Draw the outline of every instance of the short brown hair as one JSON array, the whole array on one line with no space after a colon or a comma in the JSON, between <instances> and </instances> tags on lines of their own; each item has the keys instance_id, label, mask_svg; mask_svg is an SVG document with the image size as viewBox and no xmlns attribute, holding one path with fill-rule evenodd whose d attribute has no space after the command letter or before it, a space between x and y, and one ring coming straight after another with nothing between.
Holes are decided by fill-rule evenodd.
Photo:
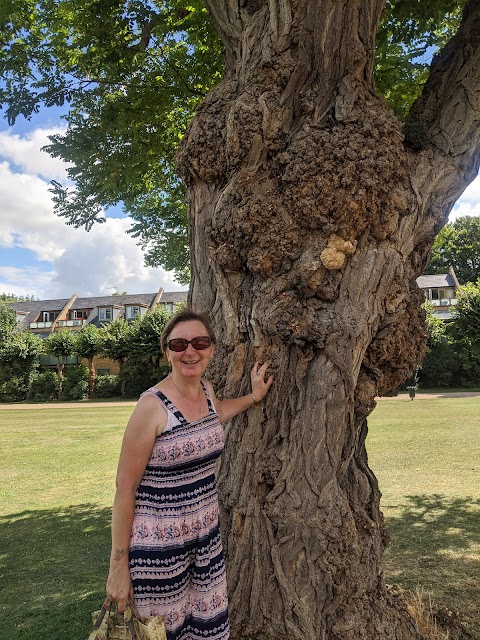
<instances>
[{"instance_id":1,"label":"short brown hair","mask_svg":"<svg viewBox=\"0 0 480 640\"><path fill-rule=\"evenodd\" d=\"M166 354L167 348L167 344L168 338L175 326L183 322L194 321L199 321L204 325L211 340L214 345L216 344L216 338L207 315L202 313L197 313L191 309L185 308L173 315L167 322L161 334L160 341L161 351Z\"/></svg>"}]
</instances>

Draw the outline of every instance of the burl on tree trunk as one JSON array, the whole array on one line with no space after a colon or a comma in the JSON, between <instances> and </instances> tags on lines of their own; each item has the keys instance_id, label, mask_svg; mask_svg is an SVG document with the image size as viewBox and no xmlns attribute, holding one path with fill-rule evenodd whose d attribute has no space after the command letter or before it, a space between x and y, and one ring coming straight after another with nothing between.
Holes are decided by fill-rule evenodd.
<instances>
[{"instance_id":1,"label":"burl on tree trunk","mask_svg":"<svg viewBox=\"0 0 480 640\"><path fill-rule=\"evenodd\" d=\"M455 201L478 170L479 1L469 2L459 34L434 61L430 80L411 114L405 130L381 98L375 94L372 77L376 27L385 2L379 0L205 0L226 49L226 78L205 98L185 137L178 158L179 171L188 185L192 252L192 304L210 313L219 335L218 356L210 374L225 397L248 392L248 371L255 360L269 360L276 380L264 403L234 420L229 429L219 478L223 531L227 554L232 637L277 640L418 639L415 623L385 587L380 563L386 536L379 504L380 493L365 452L366 418L375 405L374 396L392 391L414 370L424 351L425 335L420 293L415 281L423 270L435 234L445 222Z\"/></svg>"}]
</instances>

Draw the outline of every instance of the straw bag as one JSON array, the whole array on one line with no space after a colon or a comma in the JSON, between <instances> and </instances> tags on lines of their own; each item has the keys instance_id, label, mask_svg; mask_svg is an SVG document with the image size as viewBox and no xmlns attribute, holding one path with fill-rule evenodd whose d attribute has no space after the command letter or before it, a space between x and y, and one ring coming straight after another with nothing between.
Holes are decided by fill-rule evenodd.
<instances>
[{"instance_id":1,"label":"straw bag","mask_svg":"<svg viewBox=\"0 0 480 640\"><path fill-rule=\"evenodd\" d=\"M123 614L117 613L115 604L107 598L105 601L101 610L92 613L92 617L94 624L93 630L89 635L88 640L166 640L166 635L165 628L162 616L158 616L147 618L140 616L133 602L129 601Z\"/></svg>"}]
</instances>

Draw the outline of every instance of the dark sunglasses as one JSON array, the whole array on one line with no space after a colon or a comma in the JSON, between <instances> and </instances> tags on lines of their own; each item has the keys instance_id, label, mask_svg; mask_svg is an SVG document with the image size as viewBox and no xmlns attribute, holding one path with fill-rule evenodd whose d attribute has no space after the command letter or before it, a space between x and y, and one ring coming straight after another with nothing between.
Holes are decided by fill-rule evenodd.
<instances>
[{"instance_id":1,"label":"dark sunglasses","mask_svg":"<svg viewBox=\"0 0 480 640\"><path fill-rule=\"evenodd\" d=\"M204 350L211 346L212 341L210 337L206 336L200 336L198 337L194 337L191 341L183 338L177 338L169 340L167 343L168 348L172 351L177 352L181 352L186 350L190 343L194 349L198 351L200 350Z\"/></svg>"}]
</instances>

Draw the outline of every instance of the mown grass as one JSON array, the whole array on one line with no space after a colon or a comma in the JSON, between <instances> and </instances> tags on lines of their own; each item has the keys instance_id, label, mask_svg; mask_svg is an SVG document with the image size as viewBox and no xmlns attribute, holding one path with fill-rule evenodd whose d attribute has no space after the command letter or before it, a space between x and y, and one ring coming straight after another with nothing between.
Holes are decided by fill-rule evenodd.
<instances>
[{"instance_id":1,"label":"mown grass","mask_svg":"<svg viewBox=\"0 0 480 640\"><path fill-rule=\"evenodd\" d=\"M369 420L369 434L367 440L370 466L376 474L383 494L381 504L392 540L383 559L387 582L395 583L413 592L420 586L427 598L431 597L435 606L458 610L476 638L480 636L480 398L449 398L408 401L404 400L381 400Z\"/></svg>"},{"instance_id":2,"label":"mown grass","mask_svg":"<svg viewBox=\"0 0 480 640\"><path fill-rule=\"evenodd\" d=\"M114 407L100 404L81 407L66 406L49 409L1 409L0 414L0 467L3 471L0 492L0 636L17 640L82 640L89 632L90 612L99 607L104 596L104 583L108 567L110 511L113 498L115 469L124 426L132 410L131 406ZM409 402L405 400L381 400L371 417L368 442L370 465L378 476L383 495L382 503L392 540L385 559L386 579L414 591L418 585L440 605L459 609L480 638L479 587L479 550L480 512L478 475L480 416L480 397Z\"/></svg>"},{"instance_id":3,"label":"mown grass","mask_svg":"<svg viewBox=\"0 0 480 640\"><path fill-rule=\"evenodd\" d=\"M0 467L3 473L0 488L0 584L0 636L17 640L81 640L89 634L90 612L99 607L104 597L104 583L108 568L111 506L113 499L116 463L124 427L133 407L97 406L79 408L69 407L33 410L16 409L0 411Z\"/></svg>"}]
</instances>

